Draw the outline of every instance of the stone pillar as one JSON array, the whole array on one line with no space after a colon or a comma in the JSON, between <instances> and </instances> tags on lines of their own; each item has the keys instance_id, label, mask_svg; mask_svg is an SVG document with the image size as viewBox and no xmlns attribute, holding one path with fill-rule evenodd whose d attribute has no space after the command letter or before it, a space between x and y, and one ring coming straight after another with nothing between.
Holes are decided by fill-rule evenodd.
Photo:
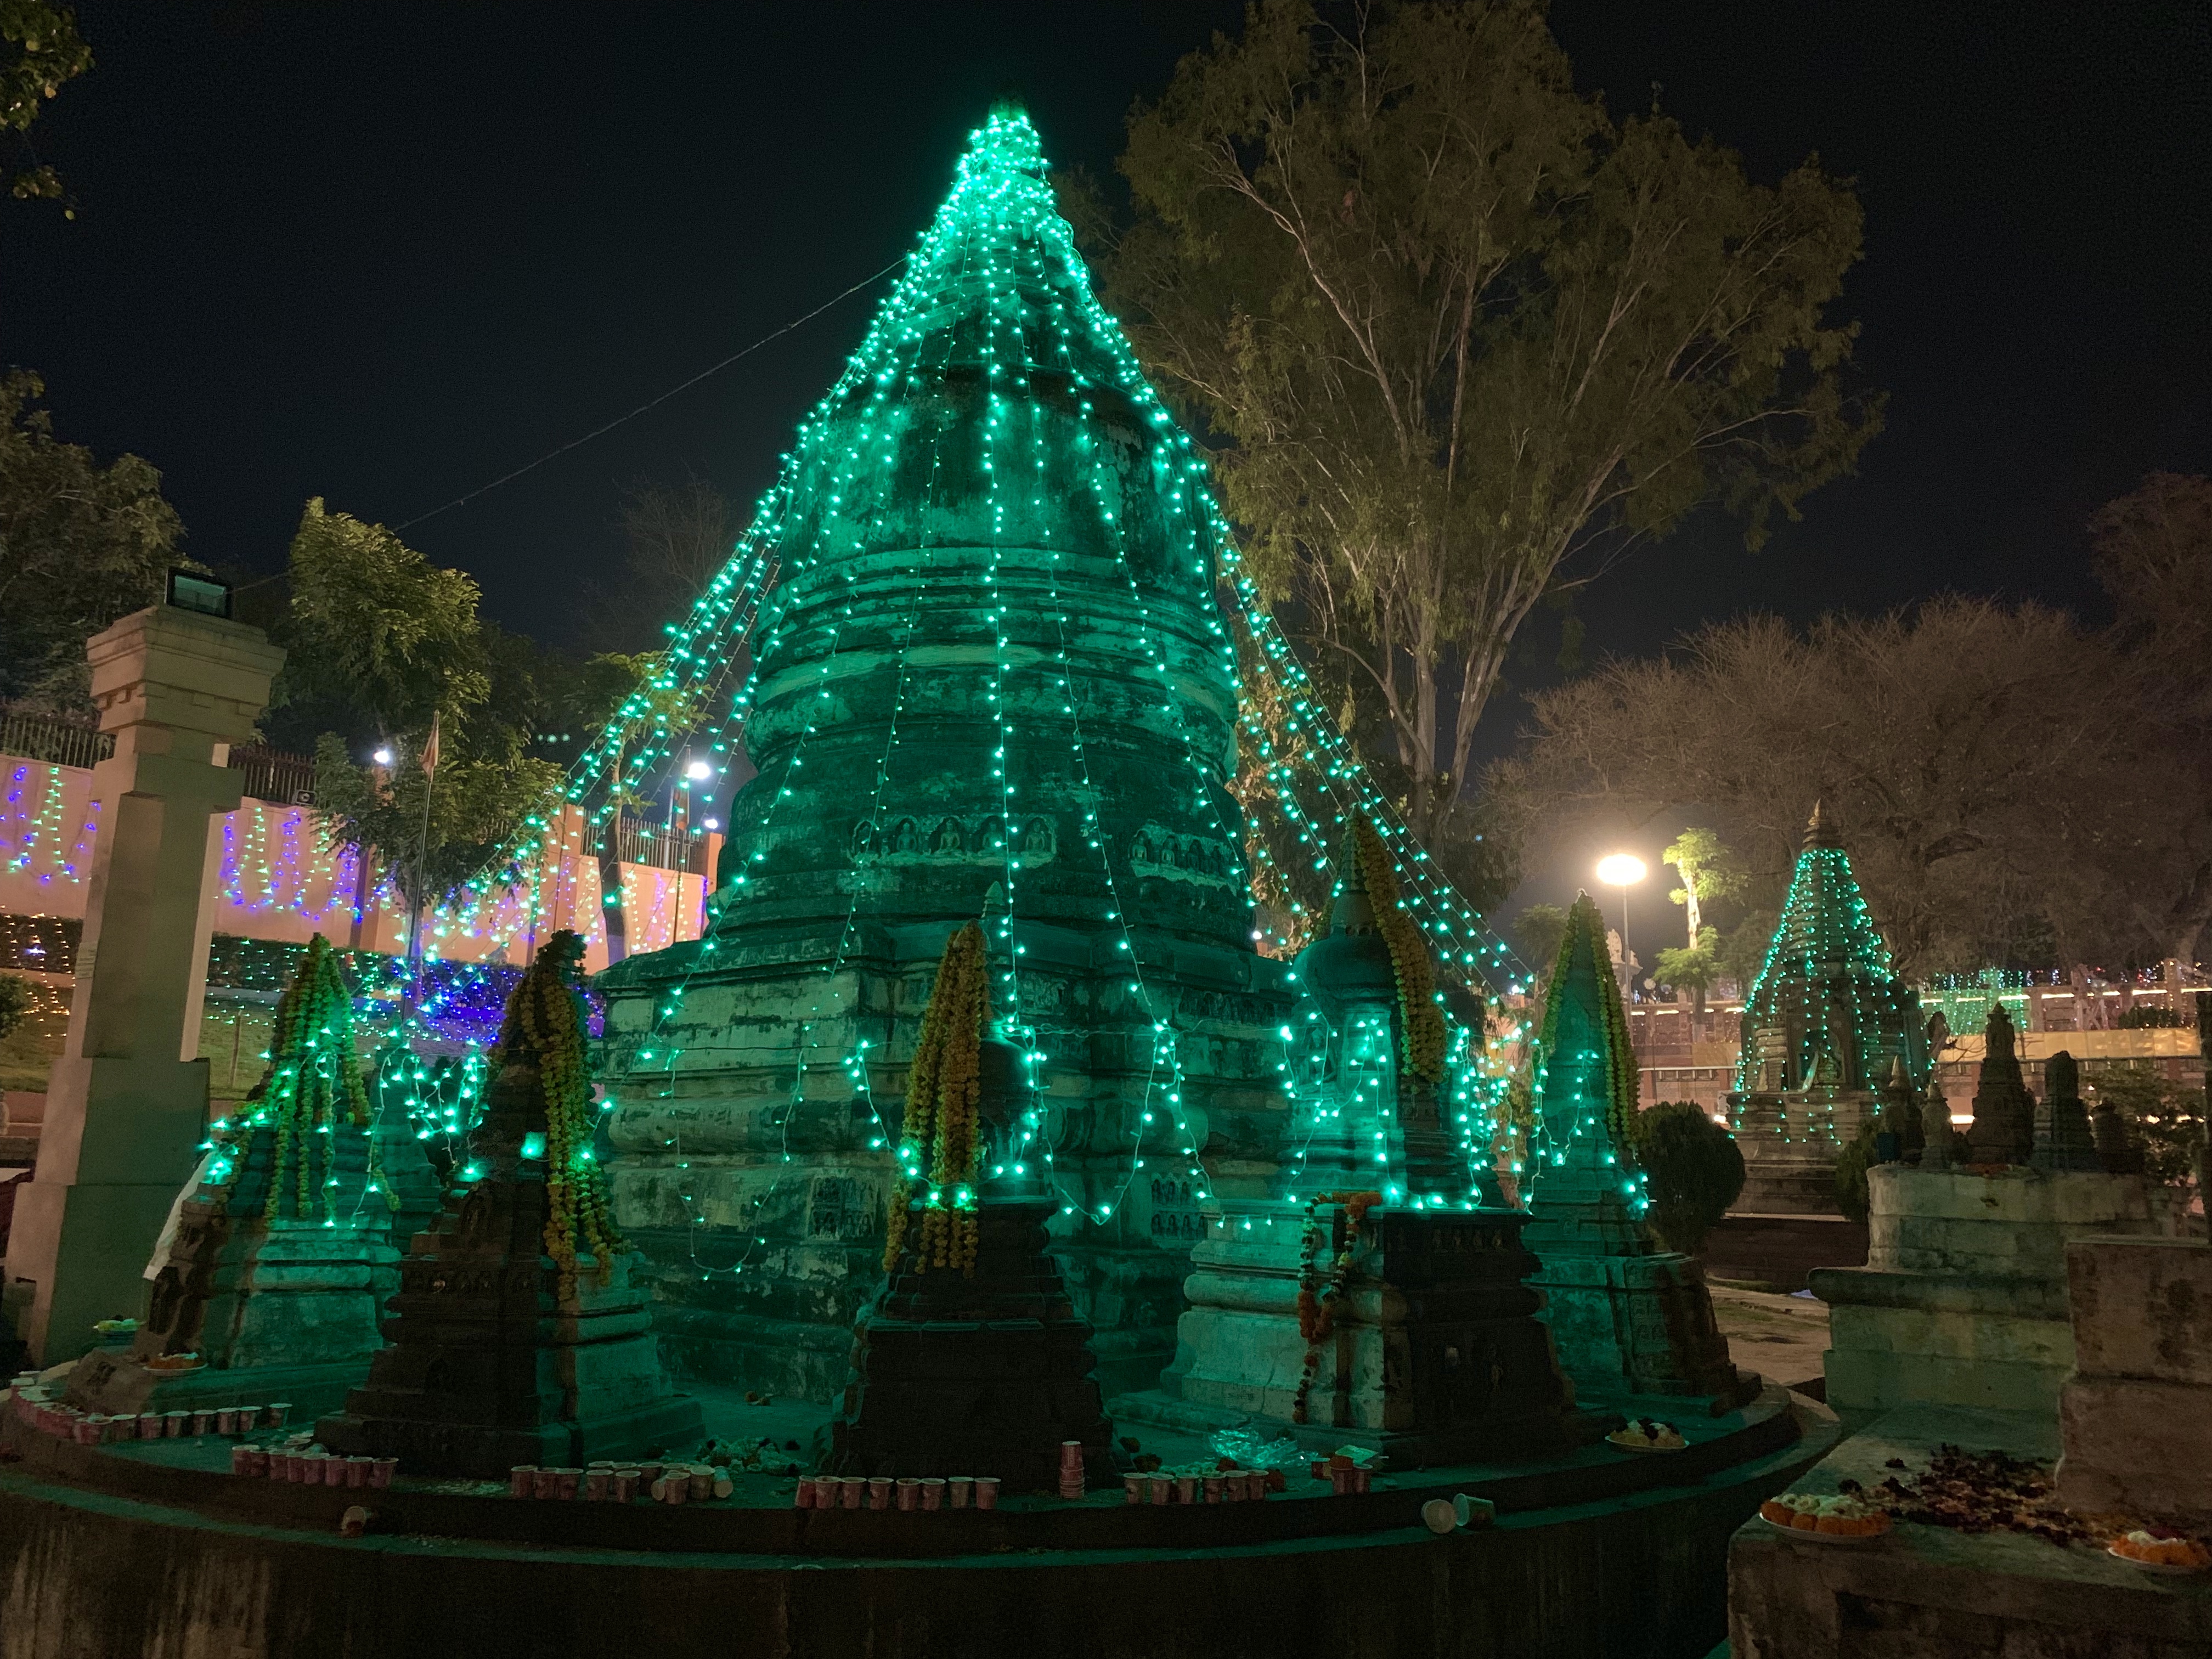
<instances>
[{"instance_id":1,"label":"stone pillar","mask_svg":"<svg viewBox=\"0 0 2212 1659\"><path fill-rule=\"evenodd\" d=\"M141 1310L143 1267L204 1133L209 1073L196 1051L215 897L210 851L216 817L240 805L239 775L226 766L230 745L250 738L283 654L258 629L196 611L157 605L124 618L88 642L94 697L116 751L94 769L93 793L100 807L66 1050L53 1066L37 1174L18 1198L6 1267L18 1307L28 1304L21 1335L45 1364L74 1357L92 1345L94 1320Z\"/></svg>"}]
</instances>

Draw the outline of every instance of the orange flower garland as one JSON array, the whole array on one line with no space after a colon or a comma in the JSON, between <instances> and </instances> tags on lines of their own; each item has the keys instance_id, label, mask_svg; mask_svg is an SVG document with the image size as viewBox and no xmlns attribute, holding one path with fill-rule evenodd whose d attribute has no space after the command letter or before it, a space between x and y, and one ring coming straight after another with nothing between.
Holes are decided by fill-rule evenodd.
<instances>
[{"instance_id":1,"label":"orange flower garland","mask_svg":"<svg viewBox=\"0 0 2212 1659\"><path fill-rule=\"evenodd\" d=\"M557 1266L559 1300L574 1301L580 1255L590 1254L600 1284L608 1281L614 1257L631 1249L613 1224L605 1173L590 1148L593 1115L581 1002L568 977L583 954L584 943L574 931L562 930L547 940L510 996L494 1061L534 1066L544 1107L549 1214L543 1232L547 1252Z\"/></svg>"},{"instance_id":2,"label":"orange flower garland","mask_svg":"<svg viewBox=\"0 0 2212 1659\"><path fill-rule=\"evenodd\" d=\"M915 1205L921 1205L923 1231L920 1255L926 1267L957 1267L972 1277L978 1237L973 1188L979 1154L980 1042L988 1015L988 966L981 928L972 921L953 933L946 943L909 1070L899 1157L902 1174L893 1185L884 1262L886 1272L896 1269ZM921 1175L924 1153L931 1158L927 1176Z\"/></svg>"},{"instance_id":3,"label":"orange flower garland","mask_svg":"<svg viewBox=\"0 0 2212 1659\"><path fill-rule=\"evenodd\" d=\"M1292 1406L1292 1423L1308 1422L1309 1396L1317 1372L1322 1345L1333 1332L1336 1306L1348 1282L1353 1256L1368 1210L1384 1201L1381 1191L1368 1190L1322 1193L1307 1203L1301 1246L1300 1285L1297 1303L1301 1335L1308 1348ZM1318 1212L1323 1206L1340 1206L1346 1222L1346 1248L1336 1255L1325 1277L1319 1265L1325 1228Z\"/></svg>"},{"instance_id":4,"label":"orange flower garland","mask_svg":"<svg viewBox=\"0 0 2212 1659\"><path fill-rule=\"evenodd\" d=\"M1354 849L1364 884L1376 916L1378 928L1390 953L1400 998L1405 1064L1413 1074L1434 1085L1443 1080L1447 1033L1442 1012L1436 1003L1433 963L1418 924L1401 906L1399 890L1387 851L1371 823L1363 817L1353 823Z\"/></svg>"}]
</instances>

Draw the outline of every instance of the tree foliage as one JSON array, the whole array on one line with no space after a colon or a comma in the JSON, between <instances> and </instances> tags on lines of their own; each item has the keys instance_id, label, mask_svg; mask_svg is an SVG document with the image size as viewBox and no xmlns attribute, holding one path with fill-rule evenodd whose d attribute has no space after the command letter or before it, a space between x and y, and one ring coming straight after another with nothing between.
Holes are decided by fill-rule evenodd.
<instances>
[{"instance_id":1,"label":"tree foliage","mask_svg":"<svg viewBox=\"0 0 2212 1659\"><path fill-rule=\"evenodd\" d=\"M1669 902L1686 907L1688 949L1693 952L1699 948L1705 905L1741 896L1747 879L1734 854L1714 830L1697 826L1685 829L1662 852L1662 862L1677 869L1684 884L1668 892Z\"/></svg>"},{"instance_id":2,"label":"tree foliage","mask_svg":"<svg viewBox=\"0 0 2212 1659\"><path fill-rule=\"evenodd\" d=\"M1854 331L1826 315L1861 246L1861 212L1850 190L1809 161L1771 187L1751 183L1736 155L1656 113L1614 121L1596 99L1578 95L1540 5L1474 1L1314 8L1301 0L1268 0L1249 9L1243 34L1185 58L1160 101L1133 114L1121 167L1133 191L1134 221L1115 234L1092 199L1070 198L1103 268L1108 296L1163 388L1218 441L1218 465L1261 583L1347 676L1389 735L1419 830L1431 832L1462 790L1474 726L1516 629L1578 552L1666 531L1705 501L1741 514L1754 543L1809 489L1847 468L1878 422L1874 405L1849 398L1843 381Z\"/></svg>"},{"instance_id":3,"label":"tree foliage","mask_svg":"<svg viewBox=\"0 0 2212 1659\"><path fill-rule=\"evenodd\" d=\"M1632 1118L1633 1152L1644 1171L1650 1206L1645 1220L1667 1248L1692 1255L1700 1250L1707 1236L1739 1196L1746 1179L1745 1162L1733 1136L1693 1102L1660 1103Z\"/></svg>"},{"instance_id":4,"label":"tree foliage","mask_svg":"<svg viewBox=\"0 0 2212 1659\"><path fill-rule=\"evenodd\" d=\"M13 975L0 975L0 1037L5 1037L20 1025L27 1015L30 1006L29 991L25 981Z\"/></svg>"},{"instance_id":5,"label":"tree foliage","mask_svg":"<svg viewBox=\"0 0 2212 1659\"><path fill-rule=\"evenodd\" d=\"M183 528L161 491L161 473L144 459L125 453L102 467L88 449L56 440L48 411L34 406L45 392L39 375L14 369L0 378L0 701L25 700L58 708L89 709L84 641L121 617L160 600Z\"/></svg>"},{"instance_id":6,"label":"tree foliage","mask_svg":"<svg viewBox=\"0 0 2212 1659\"><path fill-rule=\"evenodd\" d=\"M680 483L640 478L624 486L619 519L624 551L619 580L610 587L594 586L588 624L589 635L607 652L625 653L654 649L665 641L666 625L680 623L732 556L741 526L732 505L712 483L689 472Z\"/></svg>"},{"instance_id":7,"label":"tree foliage","mask_svg":"<svg viewBox=\"0 0 2212 1659\"><path fill-rule=\"evenodd\" d=\"M2212 695L2202 668L2212 635L2212 481L2158 474L2094 519L2096 573L2114 597L2118 622L2094 630L2052 609L1948 596L1880 617L1830 617L1802 632L1769 617L1705 626L1657 659L1615 662L1534 699L1524 750L1494 768L1489 783L1520 836L1639 823L1666 810L1709 814L1746 854L1740 899L1754 915L1718 947L1724 969L1754 965L1814 799L1838 828L1900 970L1909 975L1986 965L2190 961L2212 915Z\"/></svg>"},{"instance_id":8,"label":"tree foliage","mask_svg":"<svg viewBox=\"0 0 2212 1659\"><path fill-rule=\"evenodd\" d=\"M15 198L64 199L63 186L54 168L38 161L24 138L46 102L56 97L62 85L93 67L92 52L77 31L74 10L40 0L0 0L0 133L11 140L19 159L9 166L9 189ZM73 217L73 210L65 204L64 212Z\"/></svg>"}]
</instances>

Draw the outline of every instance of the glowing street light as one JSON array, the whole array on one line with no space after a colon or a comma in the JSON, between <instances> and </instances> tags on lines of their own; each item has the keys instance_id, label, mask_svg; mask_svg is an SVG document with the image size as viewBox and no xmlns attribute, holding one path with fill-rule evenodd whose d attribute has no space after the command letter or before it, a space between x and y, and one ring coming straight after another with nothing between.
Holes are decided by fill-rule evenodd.
<instances>
[{"instance_id":1,"label":"glowing street light","mask_svg":"<svg viewBox=\"0 0 2212 1659\"><path fill-rule=\"evenodd\" d=\"M392 750L388 747L380 747L374 751L372 758L377 765L389 767L394 763L394 756Z\"/></svg>"},{"instance_id":2,"label":"glowing street light","mask_svg":"<svg viewBox=\"0 0 2212 1659\"><path fill-rule=\"evenodd\" d=\"M1628 890L1644 879L1649 871L1644 861L1632 854L1616 853L1601 858L1595 867L1596 877L1602 883L1620 888L1622 905L1621 949L1622 969L1626 971L1629 955L1628 933Z\"/></svg>"},{"instance_id":3,"label":"glowing street light","mask_svg":"<svg viewBox=\"0 0 2212 1659\"><path fill-rule=\"evenodd\" d=\"M707 780L714 775L714 768L709 762L701 759L691 761L686 769L686 775L690 780L696 781Z\"/></svg>"}]
</instances>

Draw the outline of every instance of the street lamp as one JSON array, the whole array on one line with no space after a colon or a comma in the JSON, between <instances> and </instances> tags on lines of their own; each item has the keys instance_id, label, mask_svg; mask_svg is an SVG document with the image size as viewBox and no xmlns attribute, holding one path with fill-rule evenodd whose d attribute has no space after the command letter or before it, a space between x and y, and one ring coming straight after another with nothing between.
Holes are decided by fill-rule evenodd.
<instances>
[{"instance_id":1,"label":"street lamp","mask_svg":"<svg viewBox=\"0 0 2212 1659\"><path fill-rule=\"evenodd\" d=\"M1596 878L1601 882L1620 887L1622 905L1622 927L1620 931L1622 968L1626 971L1629 957L1628 932L1628 890L1631 886L1642 881L1648 873L1648 867L1644 860L1631 854L1617 853L1601 859L1595 868Z\"/></svg>"}]
</instances>

